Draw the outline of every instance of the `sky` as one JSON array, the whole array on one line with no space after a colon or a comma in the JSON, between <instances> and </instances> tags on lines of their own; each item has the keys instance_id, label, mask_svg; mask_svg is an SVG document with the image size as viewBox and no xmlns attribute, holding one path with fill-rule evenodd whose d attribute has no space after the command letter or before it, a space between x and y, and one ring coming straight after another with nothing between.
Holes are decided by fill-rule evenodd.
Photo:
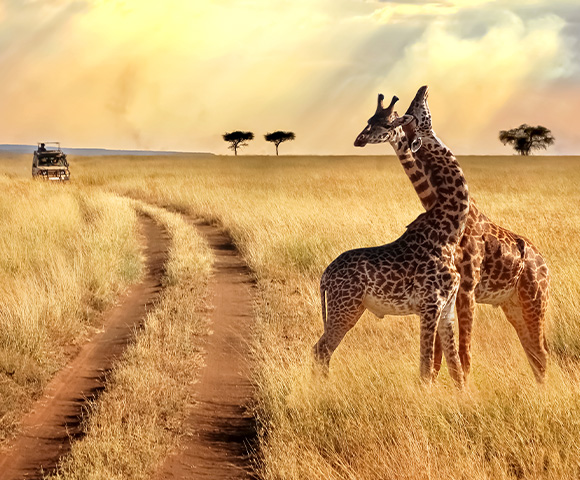
<instances>
[{"instance_id":1,"label":"sky","mask_svg":"<svg viewBox=\"0 0 580 480\"><path fill-rule=\"evenodd\" d=\"M0 0L0 143L31 144L41 141L59 141L67 147L193 151L230 154L221 135L235 130L252 131L256 137L239 153L256 155L275 154L274 146L264 141L264 134L277 130L294 131L297 140L280 145L280 154L392 154L388 144L354 148L353 142L375 110L378 93L401 98L396 109L402 115L419 87L429 85L429 101L436 133L456 154L512 154L514 150L498 141L498 132L525 123L549 127L556 139L548 154L580 154L580 2L574 0L149 0Z\"/></svg>"}]
</instances>

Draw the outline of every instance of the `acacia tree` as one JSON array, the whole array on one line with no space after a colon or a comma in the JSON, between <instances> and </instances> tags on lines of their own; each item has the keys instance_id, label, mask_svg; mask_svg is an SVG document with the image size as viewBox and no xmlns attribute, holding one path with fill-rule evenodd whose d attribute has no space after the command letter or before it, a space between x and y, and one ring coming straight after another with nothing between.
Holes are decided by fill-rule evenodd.
<instances>
[{"instance_id":1,"label":"acacia tree","mask_svg":"<svg viewBox=\"0 0 580 480\"><path fill-rule=\"evenodd\" d=\"M234 152L237 157L237 149L248 145L247 141L254 139L254 134L251 132L236 131L232 132L223 134L223 139L231 144L228 148L234 151Z\"/></svg>"},{"instance_id":2,"label":"acacia tree","mask_svg":"<svg viewBox=\"0 0 580 480\"><path fill-rule=\"evenodd\" d=\"M545 149L554 143L555 139L550 130L542 126L531 126L523 124L518 127L508 130L503 130L499 132L499 139L504 145L509 144L521 155L528 156L532 150L541 149Z\"/></svg>"},{"instance_id":3,"label":"acacia tree","mask_svg":"<svg viewBox=\"0 0 580 480\"><path fill-rule=\"evenodd\" d=\"M276 131L272 133L267 133L264 137L266 141L274 143L276 148L276 155L278 155L278 148L281 142L290 141L295 139L295 135L294 132Z\"/></svg>"}]
</instances>

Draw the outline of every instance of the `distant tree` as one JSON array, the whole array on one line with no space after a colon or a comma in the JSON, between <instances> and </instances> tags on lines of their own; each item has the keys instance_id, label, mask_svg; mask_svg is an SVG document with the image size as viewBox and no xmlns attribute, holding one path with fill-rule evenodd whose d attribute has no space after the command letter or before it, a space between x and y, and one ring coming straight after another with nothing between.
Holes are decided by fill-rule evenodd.
<instances>
[{"instance_id":1,"label":"distant tree","mask_svg":"<svg viewBox=\"0 0 580 480\"><path fill-rule=\"evenodd\" d=\"M231 144L228 148L234 151L234 152L237 157L237 149L248 145L247 141L254 139L254 133L250 132L235 131L233 132L223 134L223 139Z\"/></svg>"},{"instance_id":2,"label":"distant tree","mask_svg":"<svg viewBox=\"0 0 580 480\"><path fill-rule=\"evenodd\" d=\"M295 140L295 136L294 132L276 131L272 133L268 133L264 136L266 141L274 143L276 148L276 155L278 155L278 148L281 143L287 141Z\"/></svg>"},{"instance_id":3,"label":"distant tree","mask_svg":"<svg viewBox=\"0 0 580 480\"><path fill-rule=\"evenodd\" d=\"M509 144L513 147L515 151L522 155L526 156L530 154L532 150L545 149L554 143L555 139L550 130L542 126L531 126L523 124L518 127L508 130L503 130L499 132L499 139L504 145Z\"/></svg>"}]
</instances>

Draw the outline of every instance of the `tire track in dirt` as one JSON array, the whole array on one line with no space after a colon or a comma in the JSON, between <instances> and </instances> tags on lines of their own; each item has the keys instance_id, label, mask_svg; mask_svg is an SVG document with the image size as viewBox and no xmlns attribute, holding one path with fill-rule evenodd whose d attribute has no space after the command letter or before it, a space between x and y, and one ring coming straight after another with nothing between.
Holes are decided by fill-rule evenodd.
<instances>
[{"instance_id":1,"label":"tire track in dirt","mask_svg":"<svg viewBox=\"0 0 580 480\"><path fill-rule=\"evenodd\" d=\"M49 382L41 398L34 404L32 409L23 419L19 435L0 454L0 480L35 479L54 471L60 457L69 451L72 440L82 435L81 420L87 402L96 398L105 387L106 376L115 362L122 354L129 343L133 341L135 332L142 324L147 311L159 296L170 241L166 232L149 217L142 214L139 218L144 240L144 253L146 257L146 275L142 282L130 288L129 292L120 299L120 303L105 314L101 330L88 342L82 346L76 357Z\"/></svg>"},{"instance_id":2,"label":"tire track in dirt","mask_svg":"<svg viewBox=\"0 0 580 480\"><path fill-rule=\"evenodd\" d=\"M185 217L209 243L215 258L210 284L210 304L214 305L210 316L212 333L205 339L204 348L206 352L205 363L198 380L192 387L195 394L195 404L190 406L186 422L187 434L182 440L179 450L168 458L154 477L158 480L193 479L231 480L252 478L251 450L255 447L256 431L255 422L250 410L254 397L254 389L250 379L250 360L249 341L253 319L252 296L251 290L254 284L248 267L241 257L229 236L217 227L202 221Z\"/></svg>"}]
</instances>

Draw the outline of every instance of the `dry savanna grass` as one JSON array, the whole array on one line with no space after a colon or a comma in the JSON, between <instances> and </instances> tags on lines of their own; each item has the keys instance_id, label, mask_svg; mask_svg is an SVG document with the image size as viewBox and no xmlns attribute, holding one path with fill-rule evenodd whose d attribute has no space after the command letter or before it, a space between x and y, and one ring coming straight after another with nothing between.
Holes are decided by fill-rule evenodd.
<instances>
[{"instance_id":1,"label":"dry savanna grass","mask_svg":"<svg viewBox=\"0 0 580 480\"><path fill-rule=\"evenodd\" d=\"M141 258L136 235L136 214L128 201L114 194L95 190L89 192L72 185L67 188L0 175L0 215L2 219L0 228L0 368L0 440L9 437L22 413L40 393L51 376L92 332L100 313L115 301L121 291L141 276Z\"/></svg>"},{"instance_id":2,"label":"dry savanna grass","mask_svg":"<svg viewBox=\"0 0 580 480\"><path fill-rule=\"evenodd\" d=\"M322 332L318 281L325 266L343 250L386 243L397 238L421 211L420 204L395 157L206 157L171 156L159 158L77 158L72 161L73 183L58 192L80 191L115 199L127 196L201 216L227 227L255 275L259 286L254 346L258 392L256 411L260 426L259 474L266 479L474 478L479 479L542 478L577 478L580 474L580 378L579 247L580 159L559 157L460 157L472 194L482 210L497 222L531 239L545 255L552 271L552 301L548 339L552 353L546 385L538 388L513 330L499 309L479 305L476 316L471 384L467 392L457 393L445 370L433 387L426 389L419 382L419 338L417 317L393 317L379 320L366 312L332 357L330 378L324 382L311 376L311 348ZM106 443L118 415L107 414L107 394L95 407L88 424L89 437ZM74 449L64 471L74 477L86 464L104 462L96 444L84 443ZM159 459L163 452L153 453L148 433L138 454L123 451L125 464L145 454ZM143 478L147 473L137 460L112 478ZM122 363L135 371L156 371L132 360L133 348ZM185 256L184 266L205 251L200 243ZM137 408L136 429L143 409L158 409L154 400ZM203 282L203 274L194 268L195 275L182 277L189 283ZM128 390L115 371L112 389ZM196 305L193 298L177 296L171 302ZM139 429L130 432L134 447L142 441ZM176 394L175 410L187 395ZM127 403L117 411L133 411ZM116 439L108 447L120 449ZM18 181L28 189L31 182Z\"/></svg>"},{"instance_id":3,"label":"dry savanna grass","mask_svg":"<svg viewBox=\"0 0 580 480\"><path fill-rule=\"evenodd\" d=\"M203 362L199 339L207 334L206 305L207 282L211 268L211 253L205 243L179 215L136 201L133 207L153 218L168 231L171 241L170 254L162 297L144 322L144 327L109 377L106 391L91 407L84 427L86 434L82 440L74 443L70 454L63 460L58 473L52 478L65 480L110 479L130 479L147 478L184 433L183 426L187 406L193 403L191 387Z\"/></svg>"},{"instance_id":4,"label":"dry savanna grass","mask_svg":"<svg viewBox=\"0 0 580 480\"><path fill-rule=\"evenodd\" d=\"M580 173L577 158L538 157L534 158L500 157L461 158L473 195L484 212L505 226L530 238L544 253L551 267L553 296L549 334L552 360L546 385L538 388L515 334L499 309L479 305L474 335L474 360L470 391L457 394L445 372L435 386L425 391L418 379L418 323L415 317L379 320L366 313L333 356L330 379L324 383L311 377L310 349L322 331L318 285L320 275L327 264L345 249L386 243L398 237L422 209L395 158L373 157L206 158L169 157L156 160L108 159L94 176L96 160L83 160L78 166L78 181L206 217L227 227L258 279L260 290L256 343L258 398L257 413L261 427L260 474L266 479L313 478L570 478L580 474L580 400L578 383L580 344L578 307L580 290L577 234ZM139 177L133 173L139 164Z\"/></svg>"}]
</instances>

